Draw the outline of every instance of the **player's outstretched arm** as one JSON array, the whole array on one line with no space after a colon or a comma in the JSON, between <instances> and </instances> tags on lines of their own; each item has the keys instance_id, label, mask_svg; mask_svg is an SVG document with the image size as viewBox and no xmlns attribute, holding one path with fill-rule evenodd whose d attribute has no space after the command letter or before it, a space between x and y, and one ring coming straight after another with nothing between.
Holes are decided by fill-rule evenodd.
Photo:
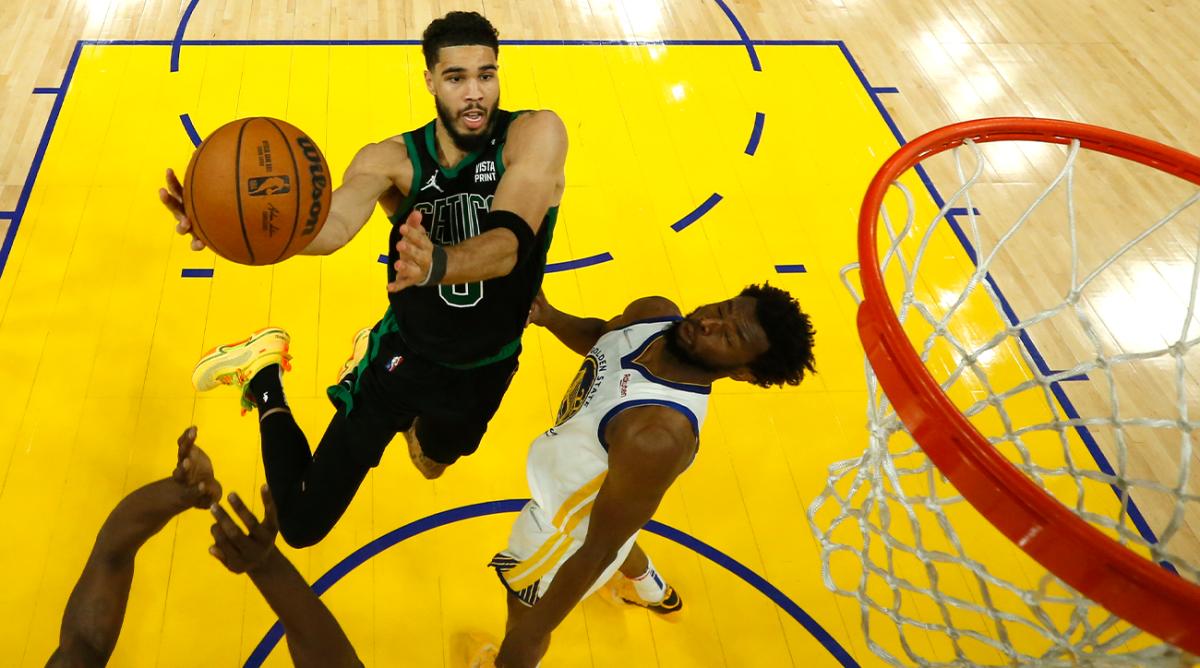
<instances>
[{"instance_id":1,"label":"player's outstretched arm","mask_svg":"<svg viewBox=\"0 0 1200 668\"><path fill-rule=\"evenodd\" d=\"M606 430L606 439L609 444L609 471L599 490L590 516L587 536L582 546L563 564L544 595L506 634L496 661L497 668L533 668L540 660L550 634L579 602L608 566L616 560L621 548L653 515L670 485L694 457L696 436L688 419L676 410L659 406L647 406L625 410L610 422Z\"/></svg>"},{"instance_id":2,"label":"player's outstretched arm","mask_svg":"<svg viewBox=\"0 0 1200 668\"><path fill-rule=\"evenodd\" d=\"M597 318L578 317L559 310L549 303L541 290L532 304L529 321L533 324L545 327L570 349L580 355L586 355L603 334L620 329L640 320L667 317L678 317L681 311L674 303L663 297L654 296L641 298L631 303L623 313L607 321Z\"/></svg>"},{"instance_id":3,"label":"player's outstretched arm","mask_svg":"<svg viewBox=\"0 0 1200 668\"><path fill-rule=\"evenodd\" d=\"M60 644L48 661L48 666L102 666L106 664L115 646L121 629L132 580L136 553L149 538L160 531L171 518L189 508L206 508L221 495L221 485L214 479L210 458L195 444L196 428L191 427L179 437L177 465L171 477L140 487L120 501L102 526L83 571L67 602L60 632Z\"/></svg>"},{"instance_id":4,"label":"player's outstretched arm","mask_svg":"<svg viewBox=\"0 0 1200 668\"><path fill-rule=\"evenodd\" d=\"M329 215L319 234L301 253L307 255L328 255L348 244L367 223L379 199L398 183L408 183L403 172L411 168L405 145L398 141L386 140L365 146L355 155L344 176L342 185L333 191Z\"/></svg>"},{"instance_id":5,"label":"player's outstretched arm","mask_svg":"<svg viewBox=\"0 0 1200 668\"><path fill-rule=\"evenodd\" d=\"M599 318L588 318L571 315L559 310L548 302L543 291L539 291L531 306L529 322L547 329L561 342L570 349L580 355L586 355L604 332L606 322Z\"/></svg>"},{"instance_id":6,"label":"player's outstretched arm","mask_svg":"<svg viewBox=\"0 0 1200 668\"><path fill-rule=\"evenodd\" d=\"M234 492L229 495L228 502L246 528L245 532L219 504L212 504L212 512L216 520L211 530L215 543L209 552L233 573L246 573L282 623L293 664L299 668L313 667L330 668L363 666L350 642L332 614L311 589L291 563L275 546L278 527L274 503L268 488L263 486L264 518L261 523Z\"/></svg>"},{"instance_id":7,"label":"player's outstretched arm","mask_svg":"<svg viewBox=\"0 0 1200 668\"><path fill-rule=\"evenodd\" d=\"M400 229L402 239L397 246L400 258L396 264L397 276L388 291L397 292L411 286L469 283L507 275L528 255L536 252L536 236L550 207L557 204L565 186L565 164L568 146L566 130L560 118L551 111L536 111L514 120L508 134L503 154L505 170L500 180L489 212L480 222L483 233L452 246L438 246L432 243L421 226L419 213L414 212Z\"/></svg>"}]
</instances>

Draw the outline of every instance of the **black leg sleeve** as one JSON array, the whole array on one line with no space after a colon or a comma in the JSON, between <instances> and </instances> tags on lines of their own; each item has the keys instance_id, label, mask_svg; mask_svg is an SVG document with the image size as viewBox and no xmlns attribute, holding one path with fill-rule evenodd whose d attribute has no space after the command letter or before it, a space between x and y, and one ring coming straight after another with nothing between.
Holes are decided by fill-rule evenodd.
<instances>
[{"instance_id":1,"label":"black leg sleeve","mask_svg":"<svg viewBox=\"0 0 1200 668\"><path fill-rule=\"evenodd\" d=\"M312 546L325 537L345 512L369 470L377 464L383 450L396 434L394 421L377 413L367 406L355 407L349 417L339 410L332 419L314 455L310 455L306 439L289 412L273 414L261 422L263 457L267 480L276 503L281 533L288 544L298 548Z\"/></svg>"}]
</instances>

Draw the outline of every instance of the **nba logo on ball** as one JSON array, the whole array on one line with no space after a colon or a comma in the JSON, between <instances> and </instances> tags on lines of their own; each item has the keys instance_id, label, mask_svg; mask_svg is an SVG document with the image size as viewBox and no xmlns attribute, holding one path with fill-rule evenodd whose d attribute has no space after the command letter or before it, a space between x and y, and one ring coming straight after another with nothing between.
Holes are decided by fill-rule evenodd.
<instances>
[{"instance_id":1,"label":"nba logo on ball","mask_svg":"<svg viewBox=\"0 0 1200 668\"><path fill-rule=\"evenodd\" d=\"M248 179L247 186L247 195L251 197L286 194L290 192L290 184L289 177L285 175L272 175L263 177L252 177Z\"/></svg>"},{"instance_id":2,"label":"nba logo on ball","mask_svg":"<svg viewBox=\"0 0 1200 668\"><path fill-rule=\"evenodd\" d=\"M394 371L405 359L401 356L394 356L388 363L386 368L388 372Z\"/></svg>"}]
</instances>

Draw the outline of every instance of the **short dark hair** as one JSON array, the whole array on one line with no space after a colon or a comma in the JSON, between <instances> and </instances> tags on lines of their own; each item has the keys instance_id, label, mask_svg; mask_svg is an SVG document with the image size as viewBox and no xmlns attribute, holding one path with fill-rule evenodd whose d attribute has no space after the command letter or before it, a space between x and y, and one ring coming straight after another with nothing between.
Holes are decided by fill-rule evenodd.
<instances>
[{"instance_id":1,"label":"short dark hair","mask_svg":"<svg viewBox=\"0 0 1200 668\"><path fill-rule=\"evenodd\" d=\"M809 316L802 311L797 300L784 290L765 283L746 287L739 295L754 298L756 302L756 316L768 339L769 349L750 363L749 368L754 378L753 383L762 387L798 385L807 373L816 373L812 352L815 334Z\"/></svg>"},{"instance_id":2,"label":"short dark hair","mask_svg":"<svg viewBox=\"0 0 1200 668\"><path fill-rule=\"evenodd\" d=\"M499 51L498 32L486 18L477 12L452 11L440 18L435 20L425 29L422 39L422 49L427 68L432 71L438 60L438 53L441 48L457 46L480 45L491 47L497 56Z\"/></svg>"}]
</instances>

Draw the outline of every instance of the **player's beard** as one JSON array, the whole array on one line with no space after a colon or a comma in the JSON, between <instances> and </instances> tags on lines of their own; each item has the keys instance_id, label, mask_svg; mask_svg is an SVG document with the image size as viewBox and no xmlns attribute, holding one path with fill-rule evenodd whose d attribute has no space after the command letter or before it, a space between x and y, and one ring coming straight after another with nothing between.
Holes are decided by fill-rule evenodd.
<instances>
[{"instance_id":1,"label":"player's beard","mask_svg":"<svg viewBox=\"0 0 1200 668\"><path fill-rule=\"evenodd\" d=\"M491 108L486 110L487 122L479 133L467 134L460 133L456 128L457 119L452 113L448 107L444 106L441 100L435 96L435 107L443 126L458 149L469 154L486 146L492 135L498 117L499 97ZM484 109L476 104L461 110L464 112L470 109Z\"/></svg>"},{"instance_id":2,"label":"player's beard","mask_svg":"<svg viewBox=\"0 0 1200 668\"><path fill-rule=\"evenodd\" d=\"M684 348L683 343L680 339L680 327L687 318L671 324L664 334L665 344L668 352L678 360L688 365L709 373L721 373L722 369L706 361L695 355L690 351Z\"/></svg>"}]
</instances>

